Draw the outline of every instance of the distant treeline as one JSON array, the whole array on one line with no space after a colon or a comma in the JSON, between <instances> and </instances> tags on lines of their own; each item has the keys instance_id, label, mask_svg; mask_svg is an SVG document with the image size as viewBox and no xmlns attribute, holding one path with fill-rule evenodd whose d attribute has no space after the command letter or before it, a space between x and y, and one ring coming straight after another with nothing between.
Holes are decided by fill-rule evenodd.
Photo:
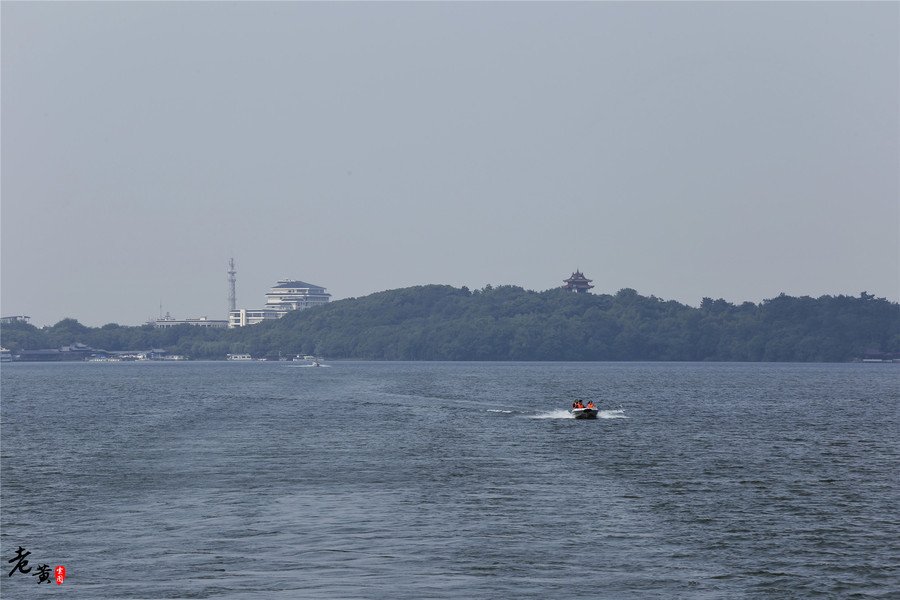
<instances>
[{"instance_id":1,"label":"distant treeline","mask_svg":"<svg viewBox=\"0 0 900 600\"><path fill-rule=\"evenodd\" d=\"M863 292L858 296L789 297L784 294L758 304L747 302L740 305L704 297L699 308L639 295L634 289L624 289L615 294L574 294L558 289L535 293L512 285L472 290L441 285L429 285L381 292L292 313L279 320L231 330L208 329L186 325L158 330L150 325L129 328L113 324L91 329L70 318L42 330L25 323L2 324L2 345L14 351L59 347L79 343L110 351L137 350L157 348L194 359L224 359L227 353L249 353L258 359L313 355L336 359L399 360L594 361L761 361L836 362L853 360L869 354L900 355L900 305Z\"/></svg>"}]
</instances>

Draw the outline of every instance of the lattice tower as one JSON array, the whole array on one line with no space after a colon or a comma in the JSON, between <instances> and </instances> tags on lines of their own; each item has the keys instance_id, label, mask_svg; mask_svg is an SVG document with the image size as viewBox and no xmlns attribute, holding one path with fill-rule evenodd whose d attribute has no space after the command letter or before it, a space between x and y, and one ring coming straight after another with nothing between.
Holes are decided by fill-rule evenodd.
<instances>
[{"instance_id":1,"label":"lattice tower","mask_svg":"<svg viewBox=\"0 0 900 600\"><path fill-rule=\"evenodd\" d=\"M229 262L228 278L229 282L229 310L232 311L236 310L236 273L234 260L232 257Z\"/></svg>"}]
</instances>

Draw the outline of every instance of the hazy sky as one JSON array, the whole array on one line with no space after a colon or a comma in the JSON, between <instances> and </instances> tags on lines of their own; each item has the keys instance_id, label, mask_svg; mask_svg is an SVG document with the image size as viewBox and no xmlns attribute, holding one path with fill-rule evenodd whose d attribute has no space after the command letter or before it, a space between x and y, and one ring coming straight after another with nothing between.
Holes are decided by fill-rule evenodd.
<instances>
[{"instance_id":1,"label":"hazy sky","mask_svg":"<svg viewBox=\"0 0 900 600\"><path fill-rule=\"evenodd\" d=\"M900 291L900 3L815 3L478 3L28 3L0 3L2 30L2 315L29 315L39 327L71 316L86 325L136 325L157 316L225 318L228 304L227 262L236 259L238 307L259 308L277 279L294 278L326 287L335 300L430 282L475 288L509 284L540 291L558 286L577 268L593 279L596 293L614 293L623 287L696 306L704 296L756 302L779 295L872 294L897 301Z\"/></svg>"}]
</instances>

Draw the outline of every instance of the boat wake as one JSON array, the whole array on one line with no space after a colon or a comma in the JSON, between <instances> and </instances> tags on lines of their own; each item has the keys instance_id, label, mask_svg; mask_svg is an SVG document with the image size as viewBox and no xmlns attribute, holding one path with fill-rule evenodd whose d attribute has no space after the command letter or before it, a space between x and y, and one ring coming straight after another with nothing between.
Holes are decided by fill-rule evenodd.
<instances>
[{"instance_id":1,"label":"boat wake","mask_svg":"<svg viewBox=\"0 0 900 600\"><path fill-rule=\"evenodd\" d=\"M574 419L574 417L570 411L563 409L533 415L529 418L540 419ZM616 409L612 410L599 410L597 417L600 419L621 419L628 418L624 413L624 409Z\"/></svg>"},{"instance_id":2,"label":"boat wake","mask_svg":"<svg viewBox=\"0 0 900 600\"><path fill-rule=\"evenodd\" d=\"M598 418L609 419L623 419L628 418L625 414L624 409L615 409L613 410L600 410L598 413Z\"/></svg>"}]
</instances>

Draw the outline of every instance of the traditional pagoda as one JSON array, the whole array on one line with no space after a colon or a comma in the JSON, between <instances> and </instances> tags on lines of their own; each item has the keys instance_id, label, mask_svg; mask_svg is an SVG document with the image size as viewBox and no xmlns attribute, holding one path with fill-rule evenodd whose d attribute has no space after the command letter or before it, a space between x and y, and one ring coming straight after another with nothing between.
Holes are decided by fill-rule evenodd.
<instances>
[{"instance_id":1,"label":"traditional pagoda","mask_svg":"<svg viewBox=\"0 0 900 600\"><path fill-rule=\"evenodd\" d=\"M564 281L567 285L563 287L568 291L579 293L586 293L595 286L589 284L592 280L585 277L580 271L575 271L572 276Z\"/></svg>"}]
</instances>

